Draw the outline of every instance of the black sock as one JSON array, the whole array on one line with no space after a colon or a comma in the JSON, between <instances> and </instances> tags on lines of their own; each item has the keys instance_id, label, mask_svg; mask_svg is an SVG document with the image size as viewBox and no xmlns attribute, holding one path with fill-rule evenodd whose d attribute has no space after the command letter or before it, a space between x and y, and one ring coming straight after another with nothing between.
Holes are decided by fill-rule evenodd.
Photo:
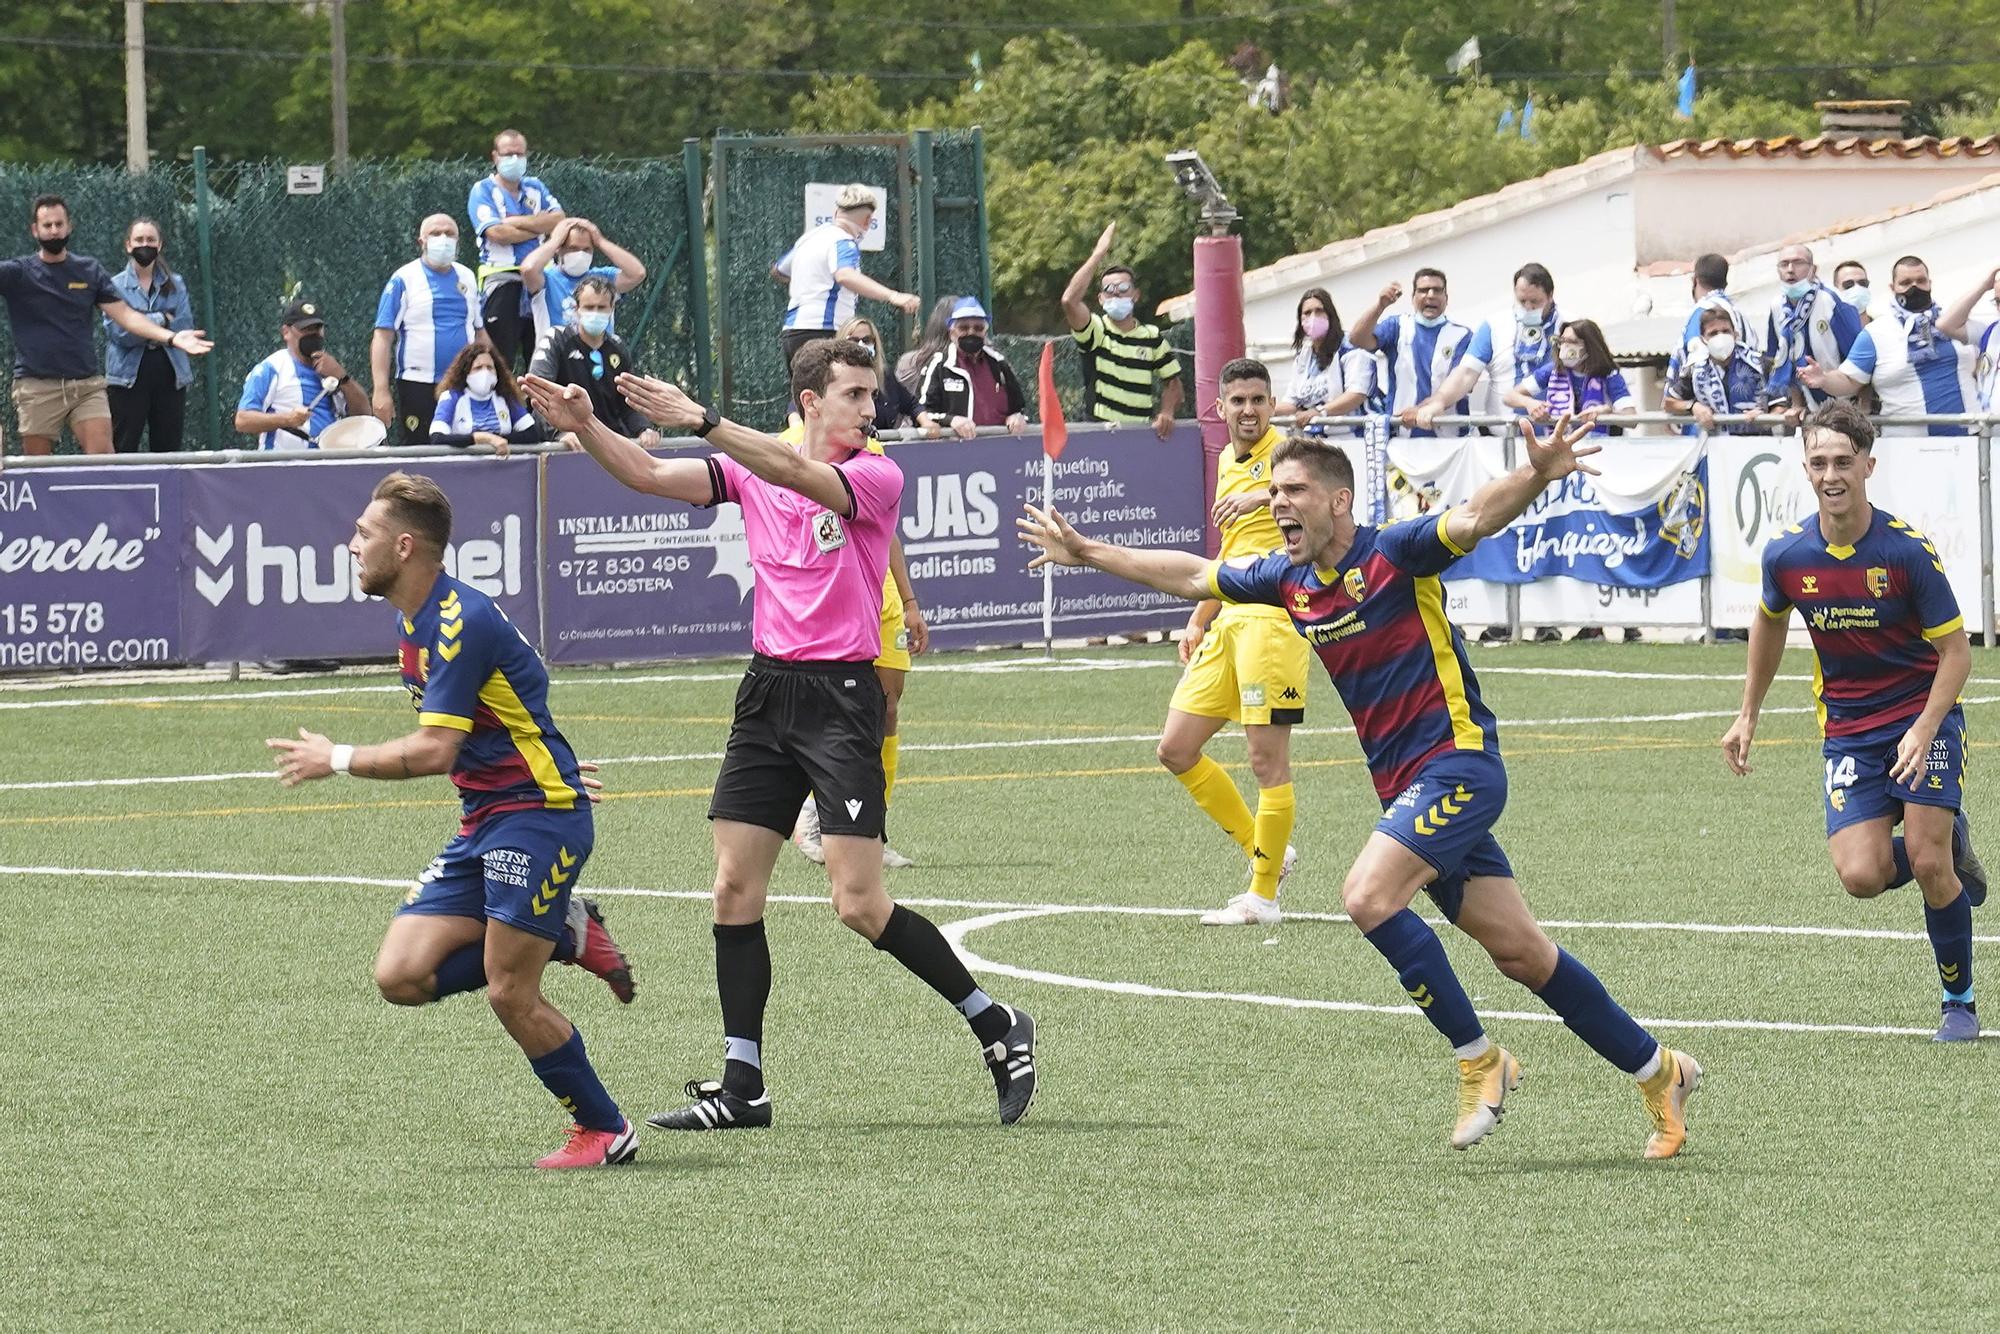
<instances>
[{"instance_id":1,"label":"black sock","mask_svg":"<svg viewBox=\"0 0 2000 1334\"><path fill-rule=\"evenodd\" d=\"M888 953L957 1008L980 992L977 984L936 926L928 918L897 904L874 947ZM989 1045L1005 1036L1012 1022L1006 1008L991 1003L966 1018L982 1044Z\"/></svg>"},{"instance_id":2,"label":"black sock","mask_svg":"<svg viewBox=\"0 0 2000 1334\"><path fill-rule=\"evenodd\" d=\"M771 987L771 960L763 921L746 925L714 925L717 985L725 1032L726 1057L722 1082L727 1091L749 1099L759 1096L764 1089L761 1061L762 1022Z\"/></svg>"}]
</instances>

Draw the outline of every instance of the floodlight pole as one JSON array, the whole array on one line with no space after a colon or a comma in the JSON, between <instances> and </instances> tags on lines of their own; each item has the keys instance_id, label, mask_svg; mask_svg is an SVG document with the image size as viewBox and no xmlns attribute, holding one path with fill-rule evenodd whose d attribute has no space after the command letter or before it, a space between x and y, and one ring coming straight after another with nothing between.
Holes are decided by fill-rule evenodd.
<instances>
[{"instance_id":1,"label":"floodlight pole","mask_svg":"<svg viewBox=\"0 0 2000 1334\"><path fill-rule=\"evenodd\" d=\"M1201 212L1205 234L1193 240L1195 315L1195 380L1196 414L1202 437L1203 459L1204 515L1213 514L1218 461L1229 440L1229 430L1218 408L1220 371L1225 364L1245 354L1243 279L1244 269L1241 239L1229 230L1238 215L1225 201L1206 201ZM1219 551L1220 535L1212 520L1205 520L1205 549L1211 557Z\"/></svg>"}]
</instances>

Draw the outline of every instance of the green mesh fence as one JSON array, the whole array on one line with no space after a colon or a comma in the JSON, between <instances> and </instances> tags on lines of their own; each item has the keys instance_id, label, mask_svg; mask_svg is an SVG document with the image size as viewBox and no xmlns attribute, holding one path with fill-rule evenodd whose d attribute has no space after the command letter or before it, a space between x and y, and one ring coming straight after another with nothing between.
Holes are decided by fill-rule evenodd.
<instances>
[{"instance_id":1,"label":"green mesh fence","mask_svg":"<svg viewBox=\"0 0 2000 1334\"><path fill-rule=\"evenodd\" d=\"M189 448L237 448L246 442L231 430L234 408L248 370L280 345L279 313L292 290L326 308L328 349L366 384L370 383L368 348L380 293L392 271L417 255L417 226L429 213L446 212L461 223L461 261L477 264L466 207L470 186L490 168L483 160L358 162L315 195L288 195L281 163L242 163L212 170L208 177L212 270L201 265L195 223L197 181L191 168L172 166L135 177L113 169L78 167L0 172L0 222L8 212L24 221L33 195L48 190L70 197L78 247L114 268L123 263L123 228L130 217L145 212L161 221L167 258L191 280L197 318L214 341L213 374L199 361L186 412ZM684 172L680 160L542 159L534 167L572 216L586 216L648 266L647 282L621 299L619 327L643 370L693 383L697 363L692 284L700 278L704 246L689 230ZM214 317L209 321L202 300L204 283L212 284ZM9 449L17 447L8 403ZM12 355L0 329L0 351Z\"/></svg>"}]
</instances>

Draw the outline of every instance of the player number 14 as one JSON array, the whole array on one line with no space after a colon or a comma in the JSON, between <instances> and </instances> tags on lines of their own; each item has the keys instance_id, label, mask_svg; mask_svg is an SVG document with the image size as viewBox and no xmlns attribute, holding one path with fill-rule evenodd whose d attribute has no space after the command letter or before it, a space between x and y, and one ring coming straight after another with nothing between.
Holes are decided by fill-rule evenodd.
<instances>
[{"instance_id":1,"label":"player number 14","mask_svg":"<svg viewBox=\"0 0 2000 1334\"><path fill-rule=\"evenodd\" d=\"M1837 762L1830 759L1826 761L1825 789L1828 796L1832 795L1836 788L1845 788L1853 785L1857 778L1856 764L1853 756L1844 756Z\"/></svg>"}]
</instances>

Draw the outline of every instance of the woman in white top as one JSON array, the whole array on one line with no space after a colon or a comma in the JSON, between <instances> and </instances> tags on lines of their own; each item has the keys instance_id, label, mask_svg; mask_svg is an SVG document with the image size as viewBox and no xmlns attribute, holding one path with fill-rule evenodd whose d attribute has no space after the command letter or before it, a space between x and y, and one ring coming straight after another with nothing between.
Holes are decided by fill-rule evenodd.
<instances>
[{"instance_id":1,"label":"woman in white top","mask_svg":"<svg viewBox=\"0 0 2000 1334\"><path fill-rule=\"evenodd\" d=\"M1332 297L1323 287L1305 291L1297 305L1292 345L1296 354L1285 398L1276 407L1277 416L1345 416L1359 411L1374 386L1374 358L1343 342L1343 332ZM1299 429L1320 433L1359 434L1350 428L1308 428L1300 421Z\"/></svg>"}]
</instances>

